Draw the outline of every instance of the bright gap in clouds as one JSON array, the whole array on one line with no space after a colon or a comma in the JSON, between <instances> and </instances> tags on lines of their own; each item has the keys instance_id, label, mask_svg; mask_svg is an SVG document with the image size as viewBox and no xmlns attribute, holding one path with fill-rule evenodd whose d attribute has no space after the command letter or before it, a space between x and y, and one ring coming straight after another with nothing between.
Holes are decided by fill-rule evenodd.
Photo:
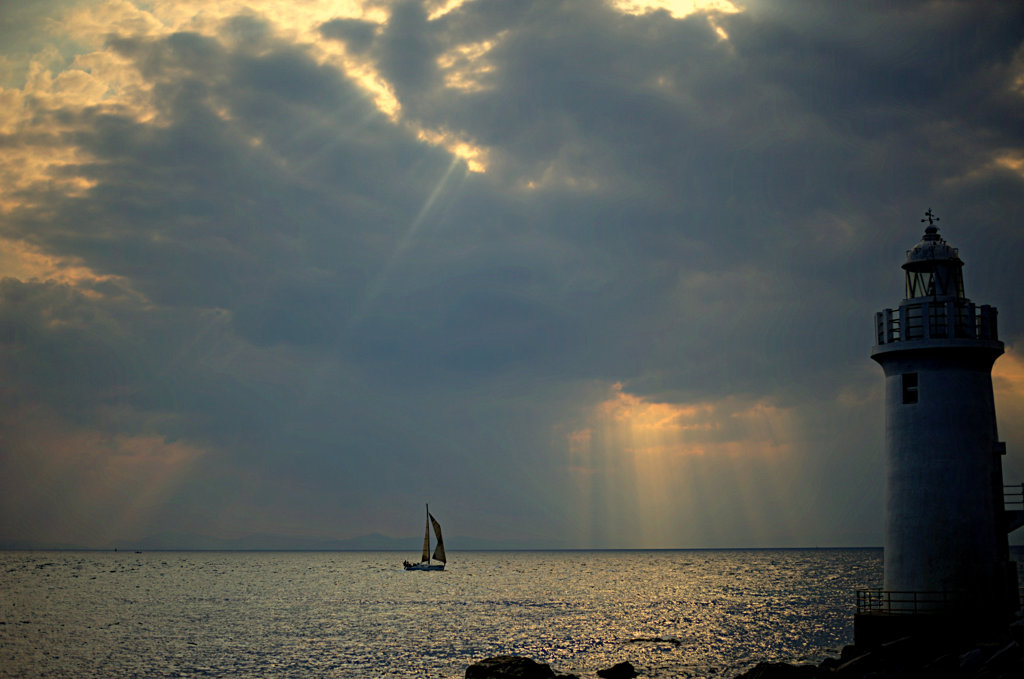
<instances>
[{"instance_id":1,"label":"bright gap in clouds","mask_svg":"<svg viewBox=\"0 0 1024 679\"><path fill-rule=\"evenodd\" d=\"M483 58L501 39L508 31L502 31L494 39L457 45L440 56L437 60L438 66L444 73L446 87L467 92L479 92L487 89L484 80L487 75L493 71L493 66L487 62Z\"/></svg>"},{"instance_id":2,"label":"bright gap in clouds","mask_svg":"<svg viewBox=\"0 0 1024 679\"><path fill-rule=\"evenodd\" d=\"M432 21L442 17L466 4L467 0L441 0L435 3L437 7L432 10L428 16L428 19Z\"/></svg>"},{"instance_id":3,"label":"bright gap in clouds","mask_svg":"<svg viewBox=\"0 0 1024 679\"><path fill-rule=\"evenodd\" d=\"M0 237L0 278L10 277L25 281L33 280L50 281L75 286L81 283L93 284L108 281L117 281L123 286L127 283L121 277L109 274L100 275L85 265L80 258L48 254L37 246L26 241ZM87 296L95 296L97 292L87 287L82 287L79 292Z\"/></svg>"},{"instance_id":4,"label":"bright gap in clouds","mask_svg":"<svg viewBox=\"0 0 1024 679\"><path fill-rule=\"evenodd\" d=\"M681 19L695 13L702 12L709 13L713 12L729 14L742 12L742 10L728 0L612 0L612 6L616 9L627 14L638 15L658 10L666 10L673 18Z\"/></svg>"},{"instance_id":5,"label":"bright gap in clouds","mask_svg":"<svg viewBox=\"0 0 1024 679\"><path fill-rule=\"evenodd\" d=\"M675 19L682 19L697 13L706 13L709 24L721 40L729 40L728 34L718 23L715 14L734 14L744 11L728 0L612 0L612 6L623 13L633 15L640 15L659 10L667 11Z\"/></svg>"}]
</instances>

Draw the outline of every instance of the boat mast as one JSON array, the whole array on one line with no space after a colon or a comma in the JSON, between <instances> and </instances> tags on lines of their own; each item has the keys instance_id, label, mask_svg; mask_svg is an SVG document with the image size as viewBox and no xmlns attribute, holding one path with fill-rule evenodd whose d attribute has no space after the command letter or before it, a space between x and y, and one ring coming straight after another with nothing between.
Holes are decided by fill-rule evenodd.
<instances>
[{"instance_id":1,"label":"boat mast","mask_svg":"<svg viewBox=\"0 0 1024 679\"><path fill-rule=\"evenodd\" d=\"M429 519L429 504L425 502L425 510L426 514L425 521L425 534L426 548L427 561L428 567L430 564L430 557L431 553L430 548L430 540L429 536L430 532Z\"/></svg>"}]
</instances>

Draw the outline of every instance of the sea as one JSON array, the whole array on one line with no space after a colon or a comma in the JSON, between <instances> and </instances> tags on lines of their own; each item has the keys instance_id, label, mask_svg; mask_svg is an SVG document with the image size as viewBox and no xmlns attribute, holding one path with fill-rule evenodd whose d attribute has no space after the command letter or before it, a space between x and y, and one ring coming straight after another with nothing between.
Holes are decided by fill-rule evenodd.
<instances>
[{"instance_id":1,"label":"sea","mask_svg":"<svg viewBox=\"0 0 1024 679\"><path fill-rule=\"evenodd\" d=\"M463 677L468 664L493 655L521 655L549 664L557 672L595 678L597 670L628 660L643 677L731 678L760 661L817 662L852 642L855 590L882 584L881 549L747 549L739 550L565 551L451 551L444 572L406 572L399 552L190 552L0 551L0 677L357 677L362 678Z\"/></svg>"}]
</instances>

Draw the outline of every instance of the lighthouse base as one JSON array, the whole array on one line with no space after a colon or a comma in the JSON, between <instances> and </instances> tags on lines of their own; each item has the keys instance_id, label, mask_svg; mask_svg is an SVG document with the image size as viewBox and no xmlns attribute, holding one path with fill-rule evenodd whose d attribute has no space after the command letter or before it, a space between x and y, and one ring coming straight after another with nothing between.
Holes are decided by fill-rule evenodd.
<instances>
[{"instance_id":1,"label":"lighthouse base","mask_svg":"<svg viewBox=\"0 0 1024 679\"><path fill-rule=\"evenodd\" d=\"M985 615L975 610L960 612L923 613L900 615L889 615L873 612L856 614L854 618L854 645L860 649L872 649L895 640L911 637L928 644L957 643L990 637L1004 629L1009 621L1005 615L995 612Z\"/></svg>"},{"instance_id":2,"label":"lighthouse base","mask_svg":"<svg viewBox=\"0 0 1024 679\"><path fill-rule=\"evenodd\" d=\"M859 649L872 649L892 641L908 637L932 640L939 642L962 640L969 630L972 634L980 630L953 615L943 614L933 614L890 616L874 614L857 614L854 618L854 644Z\"/></svg>"}]
</instances>

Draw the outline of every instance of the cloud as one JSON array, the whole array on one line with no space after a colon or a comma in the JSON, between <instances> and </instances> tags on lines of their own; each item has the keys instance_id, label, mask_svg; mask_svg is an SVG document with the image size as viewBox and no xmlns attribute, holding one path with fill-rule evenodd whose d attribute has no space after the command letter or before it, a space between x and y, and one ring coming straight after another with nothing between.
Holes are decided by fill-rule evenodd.
<instances>
[{"instance_id":1,"label":"cloud","mask_svg":"<svg viewBox=\"0 0 1024 679\"><path fill-rule=\"evenodd\" d=\"M880 519L881 379L868 357L872 312L899 302L903 253L920 236L919 213L933 206L965 260L968 296L998 306L1009 366L1024 338L1024 308L1012 291L1021 249L1021 59L1020 9L1005 3L914 3L899 10L802 3L715 3L688 12L668 3L518 2L204 3L83 2L55 22L28 21L34 36L9 57L0 110L0 268L0 355L7 445L0 458L30 488L56 487L50 460L72 448L137 484L150 512L110 540L169 530L208 530L231 536L270 530L336 537L340 522L398 535L405 533L409 498L443 498L456 520L449 531L587 546L877 544ZM93 543L107 534L82 522L61 532L42 519L5 528L13 540L39 535ZM126 507L133 497L100 486L68 498L87 518L105 491ZM1020 398L997 372L1000 407L1011 414ZM53 518L53 494L29 494L24 505ZM1011 468L1020 433L1004 423Z\"/></svg>"}]
</instances>

